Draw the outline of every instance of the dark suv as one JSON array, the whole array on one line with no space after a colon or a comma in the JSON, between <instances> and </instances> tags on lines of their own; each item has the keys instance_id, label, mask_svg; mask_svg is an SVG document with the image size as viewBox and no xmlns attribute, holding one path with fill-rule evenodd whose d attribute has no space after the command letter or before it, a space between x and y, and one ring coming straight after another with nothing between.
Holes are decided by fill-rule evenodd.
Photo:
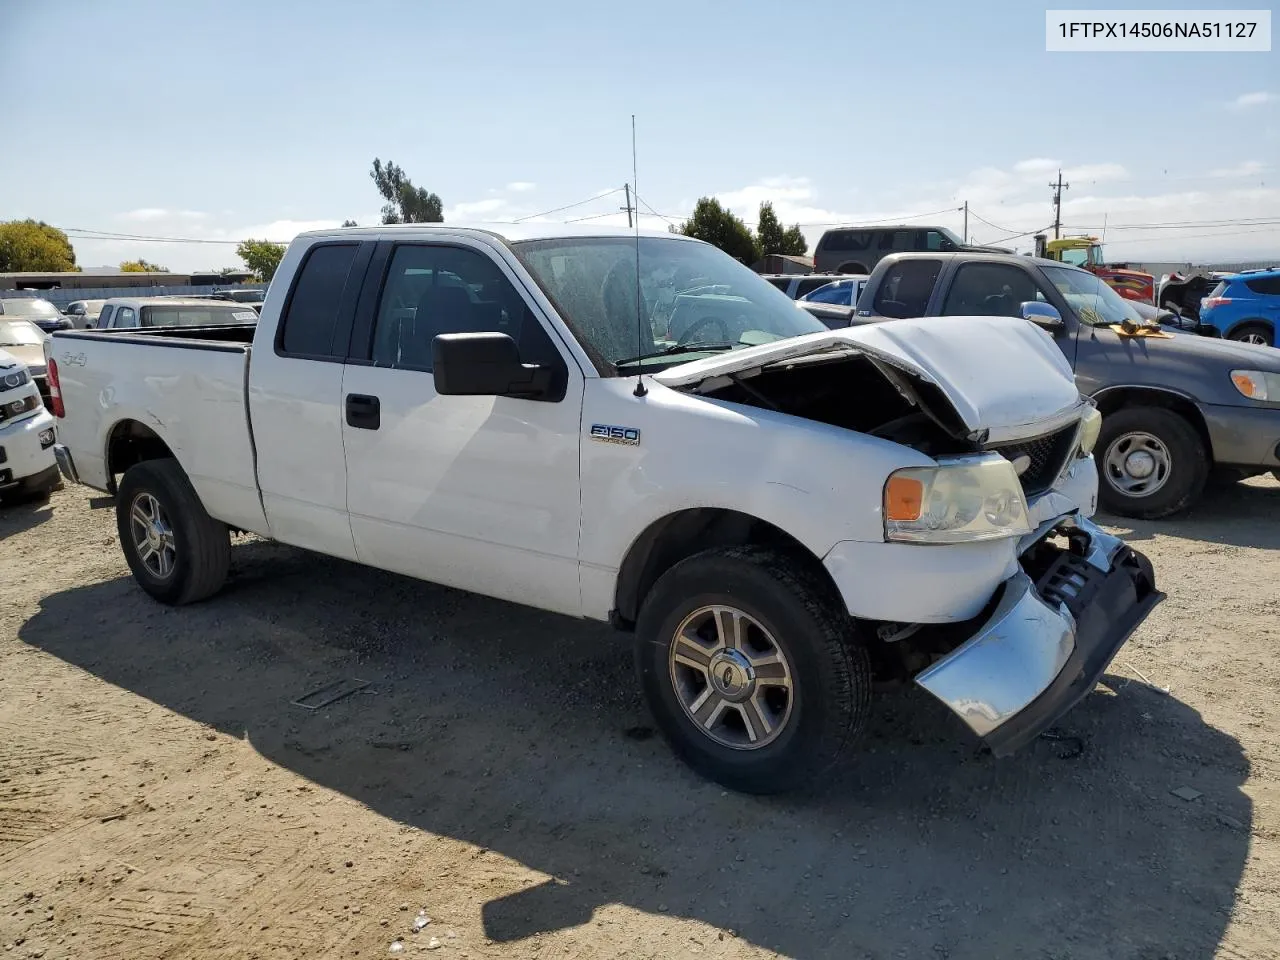
<instances>
[{"instance_id":1,"label":"dark suv","mask_svg":"<svg viewBox=\"0 0 1280 960\"><path fill-rule=\"evenodd\" d=\"M958 251L1013 252L1002 248L967 245L948 228L936 226L896 226L859 227L828 230L822 235L815 250L815 273L868 274L884 257L894 253L917 251L953 252Z\"/></svg>"},{"instance_id":2,"label":"dark suv","mask_svg":"<svg viewBox=\"0 0 1280 960\"><path fill-rule=\"evenodd\" d=\"M1022 316L1051 334L1074 370L1081 393L1093 398L1104 416L1096 451L1102 505L1114 514L1151 519L1166 516L1190 506L1203 490L1212 470L1231 480L1272 471L1280 480L1280 350L1204 337L1145 324L1132 305L1093 274L1061 262L1023 257L968 253L895 255L882 261L869 279L859 301L853 323L926 316Z\"/></svg>"}]
</instances>

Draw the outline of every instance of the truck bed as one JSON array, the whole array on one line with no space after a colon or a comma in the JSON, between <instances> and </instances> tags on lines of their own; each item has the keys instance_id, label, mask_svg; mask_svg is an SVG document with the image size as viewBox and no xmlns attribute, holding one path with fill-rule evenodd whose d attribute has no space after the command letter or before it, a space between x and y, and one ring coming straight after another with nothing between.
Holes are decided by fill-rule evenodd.
<instances>
[{"instance_id":1,"label":"truck bed","mask_svg":"<svg viewBox=\"0 0 1280 960\"><path fill-rule=\"evenodd\" d=\"M59 422L60 441L75 452L77 470L83 483L114 493L115 478L130 461L129 444L159 437L183 468L210 514L237 528L263 533L268 530L256 484L254 447L246 391L254 324L57 332L45 348L57 365L62 400L70 415Z\"/></svg>"}]
</instances>

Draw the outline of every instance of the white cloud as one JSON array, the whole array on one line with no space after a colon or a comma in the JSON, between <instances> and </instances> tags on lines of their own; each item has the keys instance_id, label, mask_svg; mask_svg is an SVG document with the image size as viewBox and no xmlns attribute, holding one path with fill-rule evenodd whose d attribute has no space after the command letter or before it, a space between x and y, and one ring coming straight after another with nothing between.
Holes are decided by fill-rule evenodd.
<instances>
[{"instance_id":1,"label":"white cloud","mask_svg":"<svg viewBox=\"0 0 1280 960\"><path fill-rule=\"evenodd\" d=\"M163 208L140 208L118 215L117 219L125 221L147 223L166 220L180 220L184 221L199 220L207 218L208 214L200 211L180 210L170 210Z\"/></svg>"},{"instance_id":2,"label":"white cloud","mask_svg":"<svg viewBox=\"0 0 1280 960\"><path fill-rule=\"evenodd\" d=\"M1235 110L1245 110L1277 101L1277 95L1271 92L1263 91L1244 93L1228 103L1228 107Z\"/></svg>"},{"instance_id":3,"label":"white cloud","mask_svg":"<svg viewBox=\"0 0 1280 960\"><path fill-rule=\"evenodd\" d=\"M1033 158L1017 162L1013 166L1013 173L1021 175L1033 174L1037 176L1046 173L1054 173L1060 166L1060 161L1044 158Z\"/></svg>"},{"instance_id":4,"label":"white cloud","mask_svg":"<svg viewBox=\"0 0 1280 960\"><path fill-rule=\"evenodd\" d=\"M493 218L500 211L508 207L508 201L500 196L476 201L458 203L443 212L446 222L453 220L473 220L479 218Z\"/></svg>"},{"instance_id":5,"label":"white cloud","mask_svg":"<svg viewBox=\"0 0 1280 960\"><path fill-rule=\"evenodd\" d=\"M525 181L514 181L506 184L506 191L514 193L523 193L530 192L536 189L536 183Z\"/></svg>"},{"instance_id":6,"label":"white cloud","mask_svg":"<svg viewBox=\"0 0 1280 960\"><path fill-rule=\"evenodd\" d=\"M1242 162L1231 167L1219 168L1210 171L1208 176L1215 178L1237 178L1254 176L1265 171L1266 165L1260 161L1252 160Z\"/></svg>"}]
</instances>

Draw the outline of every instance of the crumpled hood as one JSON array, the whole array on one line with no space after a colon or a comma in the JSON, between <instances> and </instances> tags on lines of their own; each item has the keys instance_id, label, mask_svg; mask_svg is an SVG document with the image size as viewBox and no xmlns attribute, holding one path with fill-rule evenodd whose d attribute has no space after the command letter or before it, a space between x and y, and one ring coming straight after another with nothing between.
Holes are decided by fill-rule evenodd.
<instances>
[{"instance_id":1,"label":"crumpled hood","mask_svg":"<svg viewBox=\"0 0 1280 960\"><path fill-rule=\"evenodd\" d=\"M939 387L960 418L971 431L989 430L993 439L1000 435L1019 436L1019 428L1058 416L1081 402L1069 364L1050 336L1026 320L1018 318L949 316L900 320L815 333L735 350L672 367L653 375L653 379L669 387L691 386L709 378L733 374L750 375L750 371L775 363L828 352L853 351L870 356Z\"/></svg>"}]
</instances>

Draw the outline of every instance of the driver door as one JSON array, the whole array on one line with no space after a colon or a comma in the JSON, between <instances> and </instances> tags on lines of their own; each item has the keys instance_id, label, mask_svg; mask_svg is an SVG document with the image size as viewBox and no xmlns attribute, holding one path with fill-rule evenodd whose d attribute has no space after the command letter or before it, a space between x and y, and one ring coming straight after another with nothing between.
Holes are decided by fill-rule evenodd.
<instances>
[{"instance_id":1,"label":"driver door","mask_svg":"<svg viewBox=\"0 0 1280 960\"><path fill-rule=\"evenodd\" d=\"M423 579L572 615L581 614L578 562L580 511L579 448L584 380L581 372L555 343L512 272L481 246L461 240L383 244L373 263L385 263L376 295L362 299L342 386L348 509L357 556L363 563ZM432 369L432 339L439 333L506 331L518 343L523 361L556 366L567 388L559 401L437 394Z\"/></svg>"}]
</instances>

